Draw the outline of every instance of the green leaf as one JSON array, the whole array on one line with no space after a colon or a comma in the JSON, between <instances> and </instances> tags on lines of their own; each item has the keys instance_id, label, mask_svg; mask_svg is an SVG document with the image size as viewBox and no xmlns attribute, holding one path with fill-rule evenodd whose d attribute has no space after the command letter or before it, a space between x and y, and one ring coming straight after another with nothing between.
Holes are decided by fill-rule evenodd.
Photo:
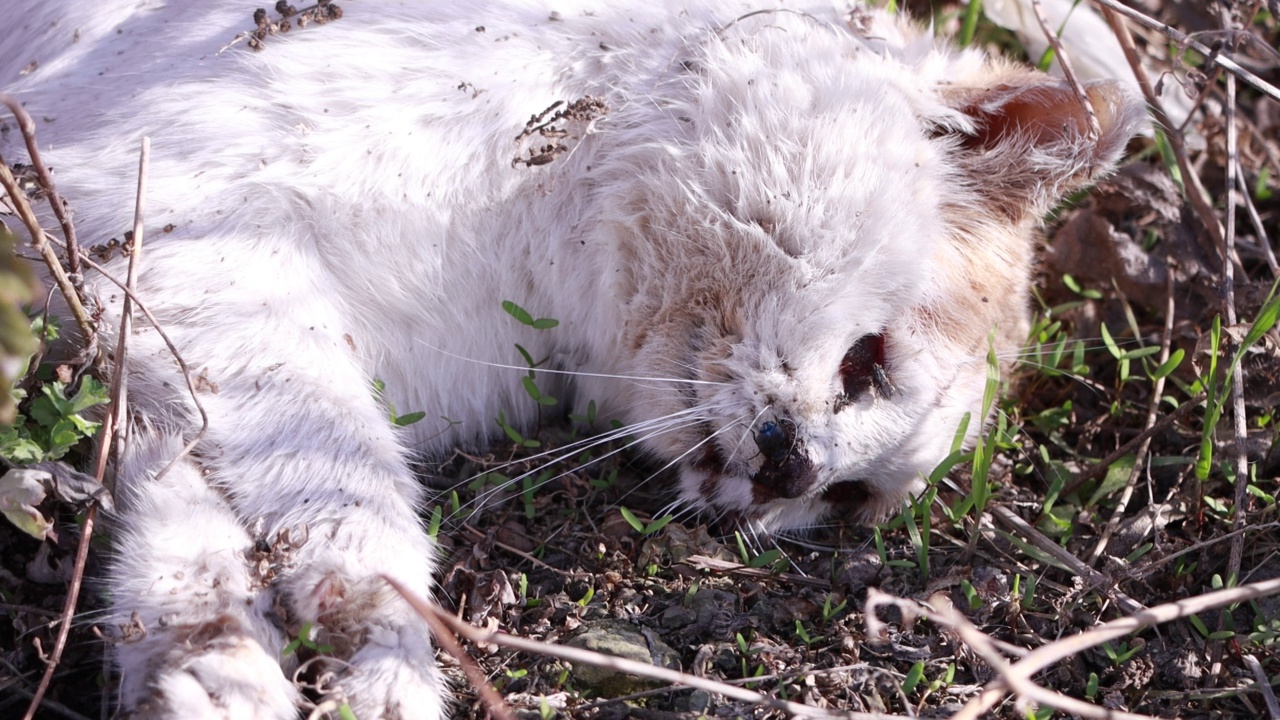
<instances>
[{"instance_id":1,"label":"green leaf","mask_svg":"<svg viewBox=\"0 0 1280 720\"><path fill-rule=\"evenodd\" d=\"M538 401L541 399L542 395L533 378L526 376L522 378L522 384L526 392L533 400Z\"/></svg>"},{"instance_id":2,"label":"green leaf","mask_svg":"<svg viewBox=\"0 0 1280 720\"><path fill-rule=\"evenodd\" d=\"M764 552L750 560L746 565L751 568L762 568L772 565L782 557L782 551L776 548Z\"/></svg>"},{"instance_id":3,"label":"green leaf","mask_svg":"<svg viewBox=\"0 0 1280 720\"><path fill-rule=\"evenodd\" d=\"M500 304L504 310L519 322L526 325L532 326L534 322L532 315L522 307L511 301L505 300Z\"/></svg>"},{"instance_id":4,"label":"green leaf","mask_svg":"<svg viewBox=\"0 0 1280 720\"><path fill-rule=\"evenodd\" d=\"M638 533L644 533L644 524L634 513L624 506L620 506L619 511L626 522Z\"/></svg>"},{"instance_id":5,"label":"green leaf","mask_svg":"<svg viewBox=\"0 0 1280 720\"><path fill-rule=\"evenodd\" d=\"M425 418L426 413L422 411L420 411L398 416L392 419L393 424L397 426L404 427L411 425L420 421Z\"/></svg>"},{"instance_id":6,"label":"green leaf","mask_svg":"<svg viewBox=\"0 0 1280 720\"><path fill-rule=\"evenodd\" d=\"M668 514L650 523L643 531L645 535L652 535L658 532L674 519L673 515Z\"/></svg>"},{"instance_id":7,"label":"green leaf","mask_svg":"<svg viewBox=\"0 0 1280 720\"><path fill-rule=\"evenodd\" d=\"M1100 291L1084 288L1069 274L1064 274L1062 277L1063 284L1069 289L1076 294L1089 299L1099 299L1103 296Z\"/></svg>"},{"instance_id":8,"label":"green leaf","mask_svg":"<svg viewBox=\"0 0 1280 720\"><path fill-rule=\"evenodd\" d=\"M981 0L971 0L968 5L962 20L962 25L960 34L956 40L960 47L967 47L972 44L976 30L977 24L982 12L982 5Z\"/></svg>"},{"instance_id":9,"label":"green leaf","mask_svg":"<svg viewBox=\"0 0 1280 720\"><path fill-rule=\"evenodd\" d=\"M1179 367L1185 356L1185 352L1181 349L1177 349L1172 353L1167 361L1151 372L1151 378L1154 380L1166 377Z\"/></svg>"},{"instance_id":10,"label":"green leaf","mask_svg":"<svg viewBox=\"0 0 1280 720\"><path fill-rule=\"evenodd\" d=\"M532 321L531 326L538 330L550 329L559 325L559 321L551 318L539 318Z\"/></svg>"},{"instance_id":11,"label":"green leaf","mask_svg":"<svg viewBox=\"0 0 1280 720\"><path fill-rule=\"evenodd\" d=\"M1108 467L1105 478L1087 502L1085 507L1093 507L1101 499L1125 487L1136 462L1136 456L1132 454L1126 454L1114 462Z\"/></svg>"},{"instance_id":12,"label":"green leaf","mask_svg":"<svg viewBox=\"0 0 1280 720\"><path fill-rule=\"evenodd\" d=\"M1189 615L1187 619L1191 623L1198 633L1207 638L1210 634L1203 622L1197 615Z\"/></svg>"},{"instance_id":13,"label":"green leaf","mask_svg":"<svg viewBox=\"0 0 1280 720\"><path fill-rule=\"evenodd\" d=\"M1125 357L1117 345L1105 323L1100 325L1101 334L1104 344L1109 352L1114 357L1118 359Z\"/></svg>"},{"instance_id":14,"label":"green leaf","mask_svg":"<svg viewBox=\"0 0 1280 720\"><path fill-rule=\"evenodd\" d=\"M1249 348L1253 345L1275 326L1280 318L1280 294L1277 294L1277 287L1280 287L1280 280L1276 280L1271 289L1267 300L1245 336L1235 354L1235 362L1238 363Z\"/></svg>"},{"instance_id":15,"label":"green leaf","mask_svg":"<svg viewBox=\"0 0 1280 720\"><path fill-rule=\"evenodd\" d=\"M534 361L532 356L524 347L517 343L515 346L518 351L521 355L528 367L532 369L537 367L539 363Z\"/></svg>"},{"instance_id":16,"label":"green leaf","mask_svg":"<svg viewBox=\"0 0 1280 720\"><path fill-rule=\"evenodd\" d=\"M903 693L908 695L912 694L923 678L924 674L924 661L919 661L910 668L903 681L902 686Z\"/></svg>"}]
</instances>

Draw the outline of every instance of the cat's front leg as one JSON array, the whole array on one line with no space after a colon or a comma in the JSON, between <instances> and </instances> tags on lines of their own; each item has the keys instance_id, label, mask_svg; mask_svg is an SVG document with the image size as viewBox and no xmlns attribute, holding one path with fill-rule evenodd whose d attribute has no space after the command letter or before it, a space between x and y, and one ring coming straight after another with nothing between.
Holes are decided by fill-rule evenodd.
<instances>
[{"instance_id":1,"label":"cat's front leg","mask_svg":"<svg viewBox=\"0 0 1280 720\"><path fill-rule=\"evenodd\" d=\"M418 512L423 489L408 465L408 453L344 332L318 307L303 312L307 324L278 323L248 366L222 348L208 347L208 380L220 389L205 399L211 422L205 459L214 482L223 487L233 508L254 530L254 541L271 559L270 587L289 634L309 627L315 643L303 652L315 656L307 672L324 698L348 704L359 718L434 720L442 716L446 694L439 680L427 626L382 578L391 577L423 597L430 592L435 548L422 525Z\"/></svg>"},{"instance_id":2,"label":"cat's front leg","mask_svg":"<svg viewBox=\"0 0 1280 720\"><path fill-rule=\"evenodd\" d=\"M113 602L110 623L117 635L114 652L121 680L120 700L123 717L195 720L232 720L238 718L287 720L296 716L297 691L280 666L283 633L270 619L272 603L261 577L255 577L250 564L253 542L239 518L190 457L168 465L179 456L184 443L176 436L136 423L120 460L116 516L112 518L116 545L106 588Z\"/></svg>"},{"instance_id":3,"label":"cat's front leg","mask_svg":"<svg viewBox=\"0 0 1280 720\"><path fill-rule=\"evenodd\" d=\"M130 338L130 411L150 425L169 428L175 439L149 462L122 468L122 485L132 488L121 523L127 538L121 552L138 556L115 569L112 601L124 624L141 607L139 630L152 639L121 648L125 703L156 708L153 716L180 720L230 717L291 718L298 693L290 683L297 660L307 662L298 676L325 700L348 704L360 719L439 720L447 697L436 668L427 626L383 579L388 575L421 596L429 594L435 549L418 518L422 489L408 464L409 453L379 400L351 335L353 323L310 284L315 270L259 257L242 258L234 287L208 287L190 273L188 260L171 266L157 249L152 274L142 276L144 296L158 299L159 318L186 362L209 426L194 451L158 483L155 465L166 463L199 428L199 415L169 352L144 325ZM228 694L262 701L250 710L219 713ZM195 699L181 707L140 701L170 696L180 690ZM295 654L282 652L306 628L307 636ZM196 631L189 637L173 630L175 622ZM192 654L199 641L211 652ZM248 661L238 654L256 646ZM245 675L244 684L222 680Z\"/></svg>"}]
</instances>

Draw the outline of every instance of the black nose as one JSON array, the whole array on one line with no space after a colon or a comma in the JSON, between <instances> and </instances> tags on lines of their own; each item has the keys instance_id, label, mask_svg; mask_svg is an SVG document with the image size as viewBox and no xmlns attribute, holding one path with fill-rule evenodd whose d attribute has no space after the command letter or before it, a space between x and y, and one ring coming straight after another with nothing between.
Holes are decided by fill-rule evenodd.
<instances>
[{"instance_id":1,"label":"black nose","mask_svg":"<svg viewBox=\"0 0 1280 720\"><path fill-rule=\"evenodd\" d=\"M754 437L755 442L758 448L768 461L775 464L782 464L787 458L793 446L794 434L786 421L779 423L770 421L762 424Z\"/></svg>"},{"instance_id":2,"label":"black nose","mask_svg":"<svg viewBox=\"0 0 1280 720\"><path fill-rule=\"evenodd\" d=\"M817 480L816 468L804 450L803 440L799 438L796 425L784 417L760 425L754 436L755 442L765 460L751 478L754 487L753 496L757 501L765 502L779 498L797 498L812 488Z\"/></svg>"}]
</instances>

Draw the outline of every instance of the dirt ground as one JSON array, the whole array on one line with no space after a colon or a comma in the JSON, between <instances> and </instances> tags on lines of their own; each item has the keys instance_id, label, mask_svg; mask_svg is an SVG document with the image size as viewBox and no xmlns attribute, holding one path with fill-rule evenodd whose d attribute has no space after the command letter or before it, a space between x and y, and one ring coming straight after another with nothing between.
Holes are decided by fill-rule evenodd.
<instances>
[{"instance_id":1,"label":"dirt ground","mask_svg":"<svg viewBox=\"0 0 1280 720\"><path fill-rule=\"evenodd\" d=\"M1234 106L1227 104L1228 73L1155 31L1130 23L1138 50L1167 94L1185 90L1197 102L1186 126L1134 141L1123 169L1054 217L1045 234L1037 326L1025 362L1002 380L997 424L919 504L878 528L829 527L801 537L758 538L690 516L662 519L664 477L612 443L550 468L547 476L515 446L423 464L423 475L444 490L426 513L442 546L439 602L473 625L556 644L601 648L813 707L926 718L954 715L1028 652L1155 606L1280 577L1280 525L1276 501L1280 471L1280 337L1273 328L1242 352L1238 388L1222 375L1256 319L1274 317L1280 208L1280 103L1239 79ZM1037 686L1113 711L1165 717L1280 717L1270 686L1280 680L1280 600L1272 595L1209 609L1070 652L1031 678ZM481 643L465 646L520 718L783 718L782 710ZM40 543L0 521L0 718L21 717L52 647L78 537L74 513L64 509L57 540ZM1280 84L1280 22L1276 3L1134 0L1131 7L1232 57L1272 88ZM94 622L103 600L89 581L61 664L37 718L109 718L103 689L113 683ZM896 606L878 610L884 627L869 631L865 610L873 591L957 609L986 643L933 619L910 620ZM487 715L455 659L439 653L457 696L455 718L483 718ZM529 470L536 484L472 514L474 497ZM568 446L594 429L549 418L537 436L544 446ZM1008 694L991 711L998 717L1049 717L1048 705L1022 707ZM960 32L962 6L913 7L918 16L934 12L940 30ZM1008 33L982 23L977 40L1006 53L1020 48ZM111 538L96 534L87 575L91 576ZM1230 224L1227 171L1238 167ZM1220 322L1218 363L1211 362L1215 321ZM1214 454L1196 471L1205 446Z\"/></svg>"}]
</instances>

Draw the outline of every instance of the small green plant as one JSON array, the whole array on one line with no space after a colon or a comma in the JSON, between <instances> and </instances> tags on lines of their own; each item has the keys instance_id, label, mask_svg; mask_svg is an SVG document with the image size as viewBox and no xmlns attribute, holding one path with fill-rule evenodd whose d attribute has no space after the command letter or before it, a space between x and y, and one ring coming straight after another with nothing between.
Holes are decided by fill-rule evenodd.
<instances>
[{"instance_id":1,"label":"small green plant","mask_svg":"<svg viewBox=\"0 0 1280 720\"><path fill-rule=\"evenodd\" d=\"M1096 698L1099 685L1099 676L1094 672L1090 672L1086 683L1085 692L1085 697L1092 701Z\"/></svg>"},{"instance_id":2,"label":"small green plant","mask_svg":"<svg viewBox=\"0 0 1280 720\"><path fill-rule=\"evenodd\" d=\"M443 507L440 505L434 505L431 511L431 515L428 522L427 532L429 537L435 542L438 538L439 533L443 520Z\"/></svg>"},{"instance_id":3,"label":"small green plant","mask_svg":"<svg viewBox=\"0 0 1280 720\"><path fill-rule=\"evenodd\" d=\"M975 611L979 609L983 606L983 601L976 590L968 580L962 579L960 583L961 592L965 597L971 611Z\"/></svg>"},{"instance_id":4,"label":"small green plant","mask_svg":"<svg viewBox=\"0 0 1280 720\"><path fill-rule=\"evenodd\" d=\"M924 677L924 661L917 661L910 669L907 673L902 683L902 690L904 694L909 695L913 694L916 688Z\"/></svg>"},{"instance_id":5,"label":"small green plant","mask_svg":"<svg viewBox=\"0 0 1280 720\"><path fill-rule=\"evenodd\" d=\"M282 656L287 657L293 654L301 647L305 647L319 654L325 655L333 652L335 648L331 645L317 643L315 638L320 634L321 626L312 622L307 622L302 625L297 636L282 649Z\"/></svg>"},{"instance_id":6,"label":"small green plant","mask_svg":"<svg viewBox=\"0 0 1280 720\"><path fill-rule=\"evenodd\" d=\"M422 411L412 412L402 415L398 415L394 404L386 398L384 381L380 379L374 379L373 383L374 395L387 407L389 418L393 425L400 427L410 426L425 418L426 413ZM451 426L461 423L458 421L454 421L444 418Z\"/></svg>"},{"instance_id":7,"label":"small green plant","mask_svg":"<svg viewBox=\"0 0 1280 720\"><path fill-rule=\"evenodd\" d=\"M740 655L741 678L758 677L764 673L765 668L763 664L757 665L754 670L749 670L751 663L751 659L760 653L761 648L752 646L743 633L735 633L735 638ZM755 683L747 683L746 687L754 687Z\"/></svg>"},{"instance_id":8,"label":"small green plant","mask_svg":"<svg viewBox=\"0 0 1280 720\"><path fill-rule=\"evenodd\" d=\"M981 0L972 0L968 4L963 16L960 34L956 39L957 44L961 47L968 47L973 43L979 19L982 15L982 5Z\"/></svg>"},{"instance_id":9,"label":"small green plant","mask_svg":"<svg viewBox=\"0 0 1280 720\"><path fill-rule=\"evenodd\" d=\"M1232 376L1249 349L1274 327L1280 319L1280 294L1276 293L1280 285L1279 279L1272 286L1264 304L1220 376L1218 359L1223 333L1220 317L1215 317L1209 336L1209 367L1204 377L1196 383L1206 391L1205 411L1200 451L1195 467L1196 477L1202 481L1207 479L1213 464L1213 439L1229 393L1225 390L1230 386Z\"/></svg>"},{"instance_id":10,"label":"small green plant","mask_svg":"<svg viewBox=\"0 0 1280 720\"><path fill-rule=\"evenodd\" d=\"M1254 615L1257 619L1253 631L1248 636L1249 642L1265 647L1274 646L1280 639L1280 618L1266 618L1259 612Z\"/></svg>"},{"instance_id":11,"label":"small green plant","mask_svg":"<svg viewBox=\"0 0 1280 720\"><path fill-rule=\"evenodd\" d=\"M526 438L516 429L507 422L504 412L500 411L498 416L496 422L510 440L514 443L523 447L530 448L536 448L541 446L541 442L535 439Z\"/></svg>"},{"instance_id":12,"label":"small green plant","mask_svg":"<svg viewBox=\"0 0 1280 720\"><path fill-rule=\"evenodd\" d=\"M594 400L589 400L585 414L578 414L570 413L569 418L573 421L591 427L595 425L597 417L597 408Z\"/></svg>"},{"instance_id":13,"label":"small green plant","mask_svg":"<svg viewBox=\"0 0 1280 720\"><path fill-rule=\"evenodd\" d=\"M832 604L832 594L828 593L825 597L822 609L822 623L824 627L834 619L834 617L844 610L847 604L847 599L841 599L839 603L833 607Z\"/></svg>"},{"instance_id":14,"label":"small green plant","mask_svg":"<svg viewBox=\"0 0 1280 720\"><path fill-rule=\"evenodd\" d=\"M735 531L735 536L742 564L752 569L770 567L777 567L780 563L785 563L785 559L781 550L777 548L765 551L757 555L750 552L740 531Z\"/></svg>"},{"instance_id":15,"label":"small green plant","mask_svg":"<svg viewBox=\"0 0 1280 720\"><path fill-rule=\"evenodd\" d=\"M547 394L537 385L535 369L546 363L546 359L535 361L533 355L521 345L516 342L515 347L528 369L526 375L521 378L521 385L525 392L540 408L557 405L558 401L555 397ZM536 330L545 330L557 327L560 321L550 318L535 318L526 309L511 301L505 300L501 302L502 309L520 323ZM527 438L508 422L504 412L500 411L496 422L510 440L521 447L536 448L542 446L539 440ZM589 408L589 415L594 416L594 408Z\"/></svg>"},{"instance_id":16,"label":"small green plant","mask_svg":"<svg viewBox=\"0 0 1280 720\"><path fill-rule=\"evenodd\" d=\"M643 521L627 508L619 506L619 511L624 519L635 531L643 536L650 536L658 532L674 519L673 515L669 514L648 523Z\"/></svg>"},{"instance_id":17,"label":"small green plant","mask_svg":"<svg viewBox=\"0 0 1280 720\"><path fill-rule=\"evenodd\" d=\"M602 489L607 489L611 487L616 483L618 472L616 468L611 470L604 478L592 478L589 483L593 488ZM586 464L584 461L579 464Z\"/></svg>"},{"instance_id":18,"label":"small green plant","mask_svg":"<svg viewBox=\"0 0 1280 720\"><path fill-rule=\"evenodd\" d=\"M814 639L807 630L800 619L795 619L795 635L805 644L806 648L810 647Z\"/></svg>"},{"instance_id":19,"label":"small green plant","mask_svg":"<svg viewBox=\"0 0 1280 720\"><path fill-rule=\"evenodd\" d=\"M61 459L78 442L95 434L101 425L83 418L84 411L109 402L109 392L100 382L86 375L72 394L68 395L68 384L61 381L46 382L40 388L40 395L31 402L27 415L18 415L13 425L0 430L0 455L14 464L27 464ZM22 391L14 388L15 398L21 399Z\"/></svg>"},{"instance_id":20,"label":"small green plant","mask_svg":"<svg viewBox=\"0 0 1280 720\"><path fill-rule=\"evenodd\" d=\"M1102 643L1102 649L1112 663L1117 666L1122 665L1144 648L1145 644L1140 642L1136 642L1131 646L1123 642L1119 642L1114 645L1109 642ZM1190 617L1198 620L1194 615Z\"/></svg>"}]
</instances>

